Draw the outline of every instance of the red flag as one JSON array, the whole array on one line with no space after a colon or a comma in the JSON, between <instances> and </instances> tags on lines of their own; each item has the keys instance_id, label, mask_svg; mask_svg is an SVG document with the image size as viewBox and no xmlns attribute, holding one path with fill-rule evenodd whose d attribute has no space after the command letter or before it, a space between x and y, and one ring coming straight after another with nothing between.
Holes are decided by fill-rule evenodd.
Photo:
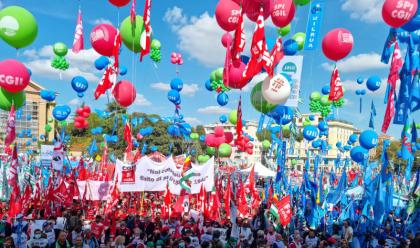
<instances>
[{"instance_id":1,"label":"red flag","mask_svg":"<svg viewBox=\"0 0 420 248\"><path fill-rule=\"evenodd\" d=\"M83 181L87 180L89 177L89 171L85 168L84 163L83 157L81 157L79 161L78 167L77 168L78 172L78 176L77 178L78 180Z\"/></svg>"},{"instance_id":2,"label":"red flag","mask_svg":"<svg viewBox=\"0 0 420 248\"><path fill-rule=\"evenodd\" d=\"M395 43L391 64L390 71L388 78L388 84L389 90L387 98L387 104L383 122L382 125L381 132L386 133L389 127L391 121L395 114L395 96L396 84L398 80L400 80L398 71L402 68L403 63L400 50L399 47L397 40Z\"/></svg>"},{"instance_id":3,"label":"red flag","mask_svg":"<svg viewBox=\"0 0 420 248\"><path fill-rule=\"evenodd\" d=\"M119 192L117 186L118 181L117 179L111 187L110 192L111 192L108 196L107 201L105 205L104 212L107 213L108 213L113 210L111 209L118 204L119 198Z\"/></svg>"},{"instance_id":4,"label":"red flag","mask_svg":"<svg viewBox=\"0 0 420 248\"><path fill-rule=\"evenodd\" d=\"M78 13L77 24L76 26L74 38L72 50L75 53L77 53L84 49L84 42L83 29L82 16L82 12L80 8L79 7Z\"/></svg>"},{"instance_id":5,"label":"red flag","mask_svg":"<svg viewBox=\"0 0 420 248\"><path fill-rule=\"evenodd\" d=\"M65 201L66 203L66 199L68 196L67 191L67 187L65 186L64 179L61 179L59 184L57 188L55 188L53 193L54 201L58 206L64 206Z\"/></svg>"},{"instance_id":6,"label":"red flag","mask_svg":"<svg viewBox=\"0 0 420 248\"><path fill-rule=\"evenodd\" d=\"M101 164L100 172L102 173L104 169L105 167L106 169L107 164L107 160L108 148L106 140L104 138L104 146L102 155Z\"/></svg>"},{"instance_id":7,"label":"red flag","mask_svg":"<svg viewBox=\"0 0 420 248\"><path fill-rule=\"evenodd\" d=\"M136 0L133 0L130 11L130 18L131 24L133 28L134 29L135 29L136 19L136 9L135 11L136 5Z\"/></svg>"},{"instance_id":8,"label":"red flag","mask_svg":"<svg viewBox=\"0 0 420 248\"><path fill-rule=\"evenodd\" d=\"M238 210L242 215L247 216L248 214L249 209L247 203L245 193L245 189L241 179L239 177L239 184L238 188L237 195L236 203Z\"/></svg>"},{"instance_id":9,"label":"red flag","mask_svg":"<svg viewBox=\"0 0 420 248\"><path fill-rule=\"evenodd\" d=\"M41 183L41 179L40 179L36 182L35 186L35 190L33 200L33 204L34 208L40 207L39 206L41 202L41 189L40 185Z\"/></svg>"},{"instance_id":10,"label":"red flag","mask_svg":"<svg viewBox=\"0 0 420 248\"><path fill-rule=\"evenodd\" d=\"M202 183L199 194L198 193L197 206L198 207L200 212L205 216L207 215L207 194L204 186Z\"/></svg>"},{"instance_id":11,"label":"red flag","mask_svg":"<svg viewBox=\"0 0 420 248\"><path fill-rule=\"evenodd\" d=\"M97 86L94 93L95 100L96 100L109 89L112 88L112 87L116 80L116 74L114 71L112 66L108 66L105 71L103 76L101 80Z\"/></svg>"},{"instance_id":12,"label":"red flag","mask_svg":"<svg viewBox=\"0 0 420 248\"><path fill-rule=\"evenodd\" d=\"M292 216L292 212L290 200L290 195L288 195L283 198L277 203L277 207L279 212L280 222L283 226L285 226L290 223L291 218Z\"/></svg>"},{"instance_id":13,"label":"red flag","mask_svg":"<svg viewBox=\"0 0 420 248\"><path fill-rule=\"evenodd\" d=\"M243 17L244 13L242 9L241 12L241 14L239 18L239 19L235 32L234 42L233 42L231 50L231 55L234 61L235 60L240 59L240 55L243 51L245 47L246 39L244 29L244 21Z\"/></svg>"},{"instance_id":14,"label":"red flag","mask_svg":"<svg viewBox=\"0 0 420 248\"><path fill-rule=\"evenodd\" d=\"M184 189L182 189L179 197L173 206L173 209L175 213L182 213L188 211L189 207L189 197Z\"/></svg>"},{"instance_id":15,"label":"red flag","mask_svg":"<svg viewBox=\"0 0 420 248\"><path fill-rule=\"evenodd\" d=\"M242 127L243 129L242 121L242 117L241 100L241 95L238 103L237 114L236 132L236 136L237 134L236 140L239 142L242 138Z\"/></svg>"},{"instance_id":16,"label":"red flag","mask_svg":"<svg viewBox=\"0 0 420 248\"><path fill-rule=\"evenodd\" d=\"M209 207L209 213L208 218L214 221L219 221L220 219L220 211L219 213L220 205L220 201L217 193L214 189L211 193Z\"/></svg>"},{"instance_id":17,"label":"red flag","mask_svg":"<svg viewBox=\"0 0 420 248\"><path fill-rule=\"evenodd\" d=\"M149 54L150 50L151 36L151 32L152 32L150 24L150 16L151 0L146 0L145 3L143 19L144 17L144 26L145 30L142 34L140 38L140 43L143 45L140 47L144 48L141 50L140 61L142 61L144 55L146 55Z\"/></svg>"},{"instance_id":18,"label":"red flag","mask_svg":"<svg viewBox=\"0 0 420 248\"><path fill-rule=\"evenodd\" d=\"M249 184L248 186L251 197L251 205L253 210L258 209L258 207L260 204L261 199L260 198L259 194L255 188L255 171L254 173L255 166L253 166L249 175Z\"/></svg>"},{"instance_id":19,"label":"red flag","mask_svg":"<svg viewBox=\"0 0 420 248\"><path fill-rule=\"evenodd\" d=\"M9 147L12 144L16 137L15 120L15 115L14 104L12 103L11 109L8 116L6 131L6 136L4 141L4 145L5 147Z\"/></svg>"},{"instance_id":20,"label":"red flag","mask_svg":"<svg viewBox=\"0 0 420 248\"><path fill-rule=\"evenodd\" d=\"M231 190L231 183L230 174L228 177L227 186L226 184L225 194L223 200L224 200L225 212L226 212L225 216L230 216L230 208Z\"/></svg>"},{"instance_id":21,"label":"red flag","mask_svg":"<svg viewBox=\"0 0 420 248\"><path fill-rule=\"evenodd\" d=\"M18 160L17 149L17 145L15 145L13 151L12 159L11 164L8 170L7 176L8 182L9 185L15 188L19 187L18 184Z\"/></svg>"},{"instance_id":22,"label":"red flag","mask_svg":"<svg viewBox=\"0 0 420 248\"><path fill-rule=\"evenodd\" d=\"M121 35L118 29L114 42L113 52L114 60L113 70L115 74L119 74L119 58L121 43L122 43L121 39Z\"/></svg>"},{"instance_id":23,"label":"red flag","mask_svg":"<svg viewBox=\"0 0 420 248\"><path fill-rule=\"evenodd\" d=\"M344 94L342 87L341 79L340 79L338 70L336 66L335 66L331 76L330 85L330 89L329 100L332 101L338 101L342 96L343 98Z\"/></svg>"},{"instance_id":24,"label":"red flag","mask_svg":"<svg viewBox=\"0 0 420 248\"><path fill-rule=\"evenodd\" d=\"M9 218L16 217L14 216L20 213L21 213L21 209L22 209L20 193L19 187L13 187L13 190L10 197L9 204L9 210L8 214Z\"/></svg>"},{"instance_id":25,"label":"red flag","mask_svg":"<svg viewBox=\"0 0 420 248\"><path fill-rule=\"evenodd\" d=\"M22 214L26 215L26 214L30 207L32 202L31 199L31 188L29 184L28 183L25 187L24 194L22 200L22 211L21 209Z\"/></svg>"},{"instance_id":26,"label":"red flag","mask_svg":"<svg viewBox=\"0 0 420 248\"><path fill-rule=\"evenodd\" d=\"M270 53L273 68L275 68L280 61L284 56L283 45L282 46L282 41L281 37L277 37L279 38L276 41L275 45L272 49Z\"/></svg>"},{"instance_id":27,"label":"red flag","mask_svg":"<svg viewBox=\"0 0 420 248\"><path fill-rule=\"evenodd\" d=\"M163 210L167 213L164 215L162 214L164 218L168 218L170 217L170 213L171 197L171 193L169 189L169 183L168 183L166 188L166 192L164 198L164 203Z\"/></svg>"},{"instance_id":28,"label":"red flag","mask_svg":"<svg viewBox=\"0 0 420 248\"><path fill-rule=\"evenodd\" d=\"M127 120L124 130L124 140L126 141L127 145L125 152L126 153L128 154L132 152L132 148L133 146L131 130L130 126L128 121Z\"/></svg>"}]
</instances>

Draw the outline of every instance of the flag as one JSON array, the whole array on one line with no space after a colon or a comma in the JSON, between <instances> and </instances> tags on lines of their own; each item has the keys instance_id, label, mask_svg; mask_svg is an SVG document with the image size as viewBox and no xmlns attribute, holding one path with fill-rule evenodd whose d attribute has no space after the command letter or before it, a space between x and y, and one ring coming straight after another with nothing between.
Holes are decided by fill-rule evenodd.
<instances>
[{"instance_id":1,"label":"flag","mask_svg":"<svg viewBox=\"0 0 420 248\"><path fill-rule=\"evenodd\" d=\"M245 194L245 189L243 184L241 178L239 178L239 183L237 191L236 205L239 212L240 213L245 216L247 216L249 211L247 202Z\"/></svg>"},{"instance_id":2,"label":"flag","mask_svg":"<svg viewBox=\"0 0 420 248\"><path fill-rule=\"evenodd\" d=\"M13 190L10 197L9 204L8 217L11 218L16 217L14 216L20 213L21 213L22 205L21 200L19 187L13 187Z\"/></svg>"},{"instance_id":3,"label":"flag","mask_svg":"<svg viewBox=\"0 0 420 248\"><path fill-rule=\"evenodd\" d=\"M97 145L96 138L93 138L91 144L88 148L88 152L91 158L92 156L93 158L94 153L98 151L98 147Z\"/></svg>"},{"instance_id":4,"label":"flag","mask_svg":"<svg viewBox=\"0 0 420 248\"><path fill-rule=\"evenodd\" d=\"M144 26L145 30L141 35L140 39L140 43L142 48L141 50L140 61L142 61L143 57L144 56L150 53L151 34L152 32L150 24L150 16L151 0L146 0L145 3L143 19L144 19Z\"/></svg>"},{"instance_id":5,"label":"flag","mask_svg":"<svg viewBox=\"0 0 420 248\"><path fill-rule=\"evenodd\" d=\"M375 117L377 113L376 110L373 100L371 102L371 112Z\"/></svg>"},{"instance_id":6,"label":"flag","mask_svg":"<svg viewBox=\"0 0 420 248\"><path fill-rule=\"evenodd\" d=\"M108 66L105 71L101 80L97 86L94 93L95 101L109 89L111 89L113 85L116 81L116 74L114 71L112 66Z\"/></svg>"},{"instance_id":7,"label":"flag","mask_svg":"<svg viewBox=\"0 0 420 248\"><path fill-rule=\"evenodd\" d=\"M104 144L103 151L101 161L100 168L99 172L102 173L104 169L105 167L106 169L107 164L108 152L108 148L106 139L105 138L103 142Z\"/></svg>"},{"instance_id":8,"label":"flag","mask_svg":"<svg viewBox=\"0 0 420 248\"><path fill-rule=\"evenodd\" d=\"M7 172L7 178L9 186L10 186L14 188L20 187L18 185L18 163L17 146L15 145L13 149L13 151L12 160Z\"/></svg>"},{"instance_id":9,"label":"flag","mask_svg":"<svg viewBox=\"0 0 420 248\"><path fill-rule=\"evenodd\" d=\"M31 200L31 188L29 184L26 184L24 191L23 197L22 200L22 208L21 212L25 215L31 206L32 201Z\"/></svg>"},{"instance_id":10,"label":"flag","mask_svg":"<svg viewBox=\"0 0 420 248\"><path fill-rule=\"evenodd\" d=\"M207 194L203 183L200 188L200 191L197 198L197 206L199 211L205 216L207 216Z\"/></svg>"},{"instance_id":11,"label":"flag","mask_svg":"<svg viewBox=\"0 0 420 248\"><path fill-rule=\"evenodd\" d=\"M335 66L331 76L330 83L330 89L329 100L332 101L337 101L344 96L344 91L343 93L342 85L337 66Z\"/></svg>"},{"instance_id":12,"label":"flag","mask_svg":"<svg viewBox=\"0 0 420 248\"><path fill-rule=\"evenodd\" d=\"M182 189L186 190L186 192L191 193L191 186L189 181L191 177L195 176L192 168L184 173L183 174L179 182Z\"/></svg>"},{"instance_id":13,"label":"flag","mask_svg":"<svg viewBox=\"0 0 420 248\"><path fill-rule=\"evenodd\" d=\"M119 31L120 30L117 30L117 34L115 37L113 51L114 62L113 67L113 71L115 74L119 74L119 55L121 51L121 43L122 45L121 35Z\"/></svg>"},{"instance_id":14,"label":"flag","mask_svg":"<svg viewBox=\"0 0 420 248\"><path fill-rule=\"evenodd\" d=\"M284 56L283 46L282 42L282 38L280 37L278 37L275 44L270 53L271 61L272 59L272 67L275 68L280 61Z\"/></svg>"},{"instance_id":15,"label":"flag","mask_svg":"<svg viewBox=\"0 0 420 248\"><path fill-rule=\"evenodd\" d=\"M209 206L209 213L208 218L214 221L219 221L220 219L220 211L219 213L220 205L220 200L216 191L215 187L213 187L210 197Z\"/></svg>"},{"instance_id":16,"label":"flag","mask_svg":"<svg viewBox=\"0 0 420 248\"><path fill-rule=\"evenodd\" d=\"M242 138L242 130L243 126L242 121L242 116L241 99L241 95L238 103L237 114L236 132L237 138L236 136L237 141L240 141Z\"/></svg>"},{"instance_id":17,"label":"flag","mask_svg":"<svg viewBox=\"0 0 420 248\"><path fill-rule=\"evenodd\" d=\"M376 114L376 110L373 100L371 102L370 116L369 123L369 128L375 129L373 128L375 128L374 125L374 117L375 117L377 113Z\"/></svg>"},{"instance_id":18,"label":"flag","mask_svg":"<svg viewBox=\"0 0 420 248\"><path fill-rule=\"evenodd\" d=\"M345 166L342 173L341 177L337 186L335 190L330 190L327 195L326 198L326 202L328 203L337 204L338 200L339 201L342 194L347 188L347 181L346 166Z\"/></svg>"},{"instance_id":19,"label":"flag","mask_svg":"<svg viewBox=\"0 0 420 248\"><path fill-rule=\"evenodd\" d=\"M276 194L275 194L272 199L273 199L273 204L271 204L269 211L270 214L274 217L276 221L278 221L280 216L279 215L279 210L277 206L278 204L278 199Z\"/></svg>"},{"instance_id":20,"label":"flag","mask_svg":"<svg viewBox=\"0 0 420 248\"><path fill-rule=\"evenodd\" d=\"M381 58L381 62L385 64L388 64L391 54L391 52L397 38L397 34L396 29L392 28L391 28L388 35L386 42L385 42Z\"/></svg>"},{"instance_id":21,"label":"flag","mask_svg":"<svg viewBox=\"0 0 420 248\"><path fill-rule=\"evenodd\" d=\"M225 216L230 216L230 208L231 190L231 179L229 174L228 177L228 178L225 191L225 194L223 198L225 207L225 212L226 212Z\"/></svg>"},{"instance_id":22,"label":"flag","mask_svg":"<svg viewBox=\"0 0 420 248\"><path fill-rule=\"evenodd\" d=\"M389 91L387 97L386 95L387 100L387 104L383 122L382 127L382 132L385 133L387 132L389 125L395 113L395 92L396 84L399 79L399 73L398 73L402 66L402 62L401 53L399 48L398 41L396 41L392 57L390 72L388 78L388 87Z\"/></svg>"},{"instance_id":23,"label":"flag","mask_svg":"<svg viewBox=\"0 0 420 248\"><path fill-rule=\"evenodd\" d=\"M132 27L132 34L136 33L135 32L136 26L136 9L135 11L136 5L136 0L133 0L130 10L130 20Z\"/></svg>"},{"instance_id":24,"label":"flag","mask_svg":"<svg viewBox=\"0 0 420 248\"><path fill-rule=\"evenodd\" d=\"M108 212L112 211L113 207L117 205L119 200L119 193L117 185L118 183L118 179L116 179L112 185L110 187L109 193L107 197L107 199L104 210L105 213L110 213ZM85 192L86 194L86 190L85 188ZM85 197L86 196L82 197L85 198Z\"/></svg>"},{"instance_id":25,"label":"flag","mask_svg":"<svg viewBox=\"0 0 420 248\"><path fill-rule=\"evenodd\" d=\"M402 131L401 144L401 158L405 160L407 160L413 155L411 141L412 143L412 138L410 124L410 118L407 118L405 122L405 124Z\"/></svg>"},{"instance_id":26,"label":"flag","mask_svg":"<svg viewBox=\"0 0 420 248\"><path fill-rule=\"evenodd\" d=\"M248 183L249 181L248 188L250 193L251 199L251 206L253 210L258 209L259 206L261 201L259 194L255 187L255 166L253 166L249 175Z\"/></svg>"},{"instance_id":27,"label":"flag","mask_svg":"<svg viewBox=\"0 0 420 248\"><path fill-rule=\"evenodd\" d=\"M126 122L124 130L124 140L126 141L127 145L125 152L125 153L130 154L131 154L132 148L133 148L133 144L131 130L129 123L130 122Z\"/></svg>"},{"instance_id":28,"label":"flag","mask_svg":"<svg viewBox=\"0 0 420 248\"><path fill-rule=\"evenodd\" d=\"M77 24L75 30L74 39L73 44L72 51L77 54L79 52L84 49L84 39L83 32L82 13L80 6L78 12Z\"/></svg>"},{"instance_id":29,"label":"flag","mask_svg":"<svg viewBox=\"0 0 420 248\"><path fill-rule=\"evenodd\" d=\"M189 197L186 192L185 190L181 190L180 196L179 197L173 206L173 209L175 213L181 213L188 212L189 210Z\"/></svg>"},{"instance_id":30,"label":"flag","mask_svg":"<svg viewBox=\"0 0 420 248\"><path fill-rule=\"evenodd\" d=\"M410 108L411 112L414 112L420 109L420 90L419 73L415 73L413 77L413 80L411 85L411 89L410 94L411 92ZM418 70L418 69L419 68L415 69Z\"/></svg>"},{"instance_id":31,"label":"flag","mask_svg":"<svg viewBox=\"0 0 420 248\"><path fill-rule=\"evenodd\" d=\"M284 227L290 223L292 215L292 211L290 199L290 195L287 195L278 202L277 205L278 210L279 214L279 218L280 222L282 225Z\"/></svg>"},{"instance_id":32,"label":"flag","mask_svg":"<svg viewBox=\"0 0 420 248\"><path fill-rule=\"evenodd\" d=\"M322 169L319 179L319 181L317 189L316 202L317 205L321 205L322 204L324 199L323 194L323 176L324 172Z\"/></svg>"},{"instance_id":33,"label":"flag","mask_svg":"<svg viewBox=\"0 0 420 248\"><path fill-rule=\"evenodd\" d=\"M242 8L241 10L241 14L238 21L235 31L234 41L231 48L231 57L235 60L240 59L240 55L243 51L245 47L246 41L246 39L244 29L244 16L243 18L244 12Z\"/></svg>"},{"instance_id":34,"label":"flag","mask_svg":"<svg viewBox=\"0 0 420 248\"><path fill-rule=\"evenodd\" d=\"M10 146L12 144L16 137L15 120L15 115L14 104L12 103L11 109L8 116L6 131L6 136L4 141L4 145L6 148Z\"/></svg>"},{"instance_id":35,"label":"flag","mask_svg":"<svg viewBox=\"0 0 420 248\"><path fill-rule=\"evenodd\" d=\"M167 183L166 190L163 203L164 203L163 209L165 213L164 213L162 217L165 218L170 218L170 213L171 197L171 193L169 187L169 183Z\"/></svg>"}]
</instances>

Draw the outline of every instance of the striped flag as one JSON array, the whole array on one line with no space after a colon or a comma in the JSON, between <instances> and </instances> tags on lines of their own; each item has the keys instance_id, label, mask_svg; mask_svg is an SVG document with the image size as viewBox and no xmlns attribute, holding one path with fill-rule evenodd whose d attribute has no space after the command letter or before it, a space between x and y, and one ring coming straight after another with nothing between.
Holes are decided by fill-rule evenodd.
<instances>
[{"instance_id":1,"label":"striped flag","mask_svg":"<svg viewBox=\"0 0 420 248\"><path fill-rule=\"evenodd\" d=\"M194 173L192 169L191 169L183 173L183 174L180 180L180 185L182 189L186 190L186 192L191 193L191 187L189 183L189 179L194 176Z\"/></svg>"}]
</instances>

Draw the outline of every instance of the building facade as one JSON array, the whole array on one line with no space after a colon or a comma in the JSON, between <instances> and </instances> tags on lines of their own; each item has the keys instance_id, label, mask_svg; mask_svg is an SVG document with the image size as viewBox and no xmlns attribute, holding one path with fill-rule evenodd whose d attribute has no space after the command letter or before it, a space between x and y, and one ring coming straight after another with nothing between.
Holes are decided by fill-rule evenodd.
<instances>
[{"instance_id":1,"label":"building facade","mask_svg":"<svg viewBox=\"0 0 420 248\"><path fill-rule=\"evenodd\" d=\"M55 124L52 120L52 111L55 104L47 102L40 97L40 91L45 88L34 82L32 80L29 85L25 88L26 98L25 104L20 109L16 109L16 138L15 142L18 146L19 153L29 150L38 150L38 144L41 134L44 134L49 141L52 141L54 137ZM4 150L4 139L8 116L9 112L7 111L0 110L0 149ZM51 127L51 131L47 134L45 134L45 127L48 123Z\"/></svg>"}]
</instances>

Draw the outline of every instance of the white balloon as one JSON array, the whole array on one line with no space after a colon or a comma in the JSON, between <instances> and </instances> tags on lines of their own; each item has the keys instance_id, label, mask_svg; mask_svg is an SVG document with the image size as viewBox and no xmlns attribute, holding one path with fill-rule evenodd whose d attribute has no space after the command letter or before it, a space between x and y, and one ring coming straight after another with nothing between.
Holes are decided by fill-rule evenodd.
<instances>
[{"instance_id":1,"label":"white balloon","mask_svg":"<svg viewBox=\"0 0 420 248\"><path fill-rule=\"evenodd\" d=\"M262 85L262 94L265 100L270 103L273 104L282 104L286 102L289 97L291 93L291 87L289 82L287 78L281 74L277 74L270 79L270 77L265 78Z\"/></svg>"}]
</instances>

